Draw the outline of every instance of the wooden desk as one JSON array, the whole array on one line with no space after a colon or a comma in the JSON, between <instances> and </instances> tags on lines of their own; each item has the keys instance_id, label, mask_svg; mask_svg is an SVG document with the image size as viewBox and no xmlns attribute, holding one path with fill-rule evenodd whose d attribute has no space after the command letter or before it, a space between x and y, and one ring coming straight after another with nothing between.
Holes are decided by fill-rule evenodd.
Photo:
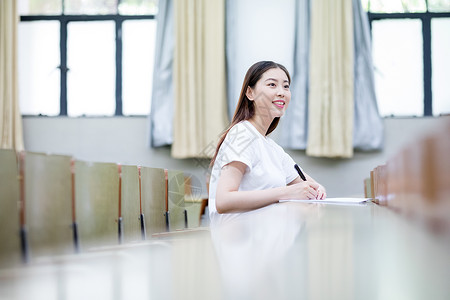
<instances>
[{"instance_id":1,"label":"wooden desk","mask_svg":"<svg viewBox=\"0 0 450 300\"><path fill-rule=\"evenodd\" d=\"M210 229L169 235L162 238L137 244L100 249L94 252L60 257L55 257L20 268L0 270L0 299L150 299L385 299L450 299L450 236L434 235L422 226L406 219L385 207L381 207L370 203L350 206L326 204L308 204L288 202L270 206L256 211L232 217L222 221L212 221Z\"/></svg>"}]
</instances>

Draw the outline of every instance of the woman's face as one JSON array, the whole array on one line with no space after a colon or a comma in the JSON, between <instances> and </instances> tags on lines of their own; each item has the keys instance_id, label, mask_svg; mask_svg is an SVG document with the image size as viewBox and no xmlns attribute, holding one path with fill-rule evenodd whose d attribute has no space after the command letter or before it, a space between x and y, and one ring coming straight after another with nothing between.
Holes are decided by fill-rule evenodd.
<instances>
[{"instance_id":1,"label":"woman's face","mask_svg":"<svg viewBox=\"0 0 450 300\"><path fill-rule=\"evenodd\" d=\"M282 117L291 99L291 95L288 77L282 69L278 68L272 68L265 72L253 88L249 87L246 94L249 100L254 101L255 109L255 115L272 120L276 117Z\"/></svg>"}]
</instances>

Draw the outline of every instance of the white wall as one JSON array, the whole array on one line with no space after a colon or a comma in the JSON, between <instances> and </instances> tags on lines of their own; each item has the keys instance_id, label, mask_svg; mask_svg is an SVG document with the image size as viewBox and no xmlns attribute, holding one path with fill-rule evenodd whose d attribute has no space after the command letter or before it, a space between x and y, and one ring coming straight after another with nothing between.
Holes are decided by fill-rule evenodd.
<instances>
[{"instance_id":1,"label":"white wall","mask_svg":"<svg viewBox=\"0 0 450 300\"><path fill-rule=\"evenodd\" d=\"M110 162L180 170L190 173L204 183L206 174L203 166L209 163L205 160L201 161L190 159L174 159L170 157L170 147L153 149L148 146L149 136L148 119L143 117L85 118L69 118L23 117L25 147L27 151L72 155L76 159L89 161ZM398 118L396 119L384 119L385 131L385 145L383 151L369 152L356 152L352 159L330 159L309 157L305 155L305 151L293 150L287 150L294 160L304 168L306 172L323 184L327 189L328 195L333 197L350 196L363 196L363 181L374 167L383 163L406 144L438 126L439 118ZM203 190L206 195L205 186Z\"/></svg>"}]
</instances>

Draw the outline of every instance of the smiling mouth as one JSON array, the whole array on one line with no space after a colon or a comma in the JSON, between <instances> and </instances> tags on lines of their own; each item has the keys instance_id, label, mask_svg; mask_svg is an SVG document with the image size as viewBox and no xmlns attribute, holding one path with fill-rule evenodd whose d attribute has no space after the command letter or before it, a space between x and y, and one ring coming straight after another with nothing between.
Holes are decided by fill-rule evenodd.
<instances>
[{"instance_id":1,"label":"smiling mouth","mask_svg":"<svg viewBox=\"0 0 450 300\"><path fill-rule=\"evenodd\" d=\"M285 104L285 101L283 100L278 100L271 102L276 106L280 108L284 108Z\"/></svg>"}]
</instances>

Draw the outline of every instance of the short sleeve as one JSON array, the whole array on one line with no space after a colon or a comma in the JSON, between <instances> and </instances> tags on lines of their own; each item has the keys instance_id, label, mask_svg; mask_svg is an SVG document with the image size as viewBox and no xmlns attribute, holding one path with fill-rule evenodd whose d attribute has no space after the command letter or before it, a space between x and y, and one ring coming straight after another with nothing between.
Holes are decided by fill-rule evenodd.
<instances>
[{"instance_id":1,"label":"short sleeve","mask_svg":"<svg viewBox=\"0 0 450 300\"><path fill-rule=\"evenodd\" d=\"M286 175L286 184L288 184L298 177L299 176L294 166L295 165L295 161L292 159L290 155L283 151L283 168Z\"/></svg>"},{"instance_id":2,"label":"short sleeve","mask_svg":"<svg viewBox=\"0 0 450 300\"><path fill-rule=\"evenodd\" d=\"M220 169L227 164L234 161L238 161L244 163L251 171L255 157L254 152L255 142L258 137L245 123L239 123L231 128L226 137L219 151L218 155L216 159L218 166Z\"/></svg>"}]
</instances>

